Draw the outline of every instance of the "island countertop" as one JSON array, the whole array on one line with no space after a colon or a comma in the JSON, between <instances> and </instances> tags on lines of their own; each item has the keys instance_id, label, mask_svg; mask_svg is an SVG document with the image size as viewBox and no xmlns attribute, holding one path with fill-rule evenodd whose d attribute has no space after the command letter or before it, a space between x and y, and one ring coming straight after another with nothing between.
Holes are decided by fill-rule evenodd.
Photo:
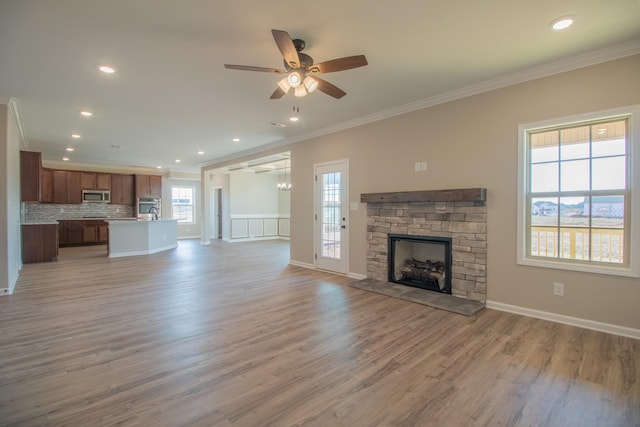
<instances>
[{"instance_id":1,"label":"island countertop","mask_svg":"<svg viewBox=\"0 0 640 427\"><path fill-rule=\"evenodd\" d=\"M111 220L105 220L108 224L109 233L108 246L109 258L154 254L163 251L172 249L177 247L177 219L143 220L132 220L115 219Z\"/></svg>"}]
</instances>

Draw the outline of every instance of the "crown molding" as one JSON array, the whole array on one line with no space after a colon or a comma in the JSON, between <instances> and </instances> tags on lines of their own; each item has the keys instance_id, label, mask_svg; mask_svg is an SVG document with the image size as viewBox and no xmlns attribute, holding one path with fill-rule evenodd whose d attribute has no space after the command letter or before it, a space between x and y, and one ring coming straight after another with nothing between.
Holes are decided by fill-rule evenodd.
<instances>
[{"instance_id":1,"label":"crown molding","mask_svg":"<svg viewBox=\"0 0 640 427\"><path fill-rule=\"evenodd\" d=\"M622 44L533 67L514 73L420 100L340 123L321 129L293 137L287 138L237 153L215 159L198 165L203 168L210 169L223 166L223 163L231 162L239 158L255 154L293 144L393 117L479 94L525 82L542 78L634 55L640 54L640 39Z\"/></svg>"},{"instance_id":2,"label":"crown molding","mask_svg":"<svg viewBox=\"0 0 640 427\"><path fill-rule=\"evenodd\" d=\"M20 148L22 150L29 151L25 134L23 123L21 117L20 108L18 99L14 98L8 98L0 97L0 103L6 104L8 107L8 109L16 128L18 136Z\"/></svg>"}]
</instances>

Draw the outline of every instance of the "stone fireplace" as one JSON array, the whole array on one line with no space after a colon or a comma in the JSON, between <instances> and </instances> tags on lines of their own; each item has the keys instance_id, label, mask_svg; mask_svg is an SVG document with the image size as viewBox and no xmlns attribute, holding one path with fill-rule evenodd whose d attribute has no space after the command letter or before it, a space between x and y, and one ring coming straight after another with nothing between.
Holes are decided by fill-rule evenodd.
<instances>
[{"instance_id":1,"label":"stone fireplace","mask_svg":"<svg viewBox=\"0 0 640 427\"><path fill-rule=\"evenodd\" d=\"M389 278L397 273L390 271L389 261L390 253L390 235L404 235L418 240L422 237L435 240L450 241L450 285L449 292L454 296L485 303L486 297L487 231L486 226L486 189L480 188L467 189L361 194L361 202L367 203L367 237L368 241L367 262L367 278L382 282L393 282ZM426 261L428 257L411 255L420 263ZM439 260L428 259L431 263Z\"/></svg>"}]
</instances>

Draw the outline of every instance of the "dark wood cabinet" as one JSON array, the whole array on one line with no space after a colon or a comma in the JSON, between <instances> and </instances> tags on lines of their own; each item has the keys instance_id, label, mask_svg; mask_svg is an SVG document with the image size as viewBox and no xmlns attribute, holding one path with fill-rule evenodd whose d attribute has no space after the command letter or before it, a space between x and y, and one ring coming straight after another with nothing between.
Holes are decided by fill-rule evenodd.
<instances>
[{"instance_id":1,"label":"dark wood cabinet","mask_svg":"<svg viewBox=\"0 0 640 427\"><path fill-rule=\"evenodd\" d=\"M86 172L80 172L81 186L81 190L111 190L111 174L106 173Z\"/></svg>"},{"instance_id":2,"label":"dark wood cabinet","mask_svg":"<svg viewBox=\"0 0 640 427\"><path fill-rule=\"evenodd\" d=\"M53 178L53 203L63 204L67 204L67 172L60 170L55 170L52 172Z\"/></svg>"},{"instance_id":3,"label":"dark wood cabinet","mask_svg":"<svg viewBox=\"0 0 640 427\"><path fill-rule=\"evenodd\" d=\"M28 225L22 225L21 229L22 233L22 262L27 263L48 262L56 260L58 255L58 224L32 224Z\"/></svg>"},{"instance_id":4,"label":"dark wood cabinet","mask_svg":"<svg viewBox=\"0 0 640 427\"><path fill-rule=\"evenodd\" d=\"M135 175L135 191L136 197L158 198L162 198L162 177L154 175Z\"/></svg>"},{"instance_id":5,"label":"dark wood cabinet","mask_svg":"<svg viewBox=\"0 0 640 427\"><path fill-rule=\"evenodd\" d=\"M41 200L40 198L41 203L53 203L53 171L50 169L42 169L41 172Z\"/></svg>"},{"instance_id":6,"label":"dark wood cabinet","mask_svg":"<svg viewBox=\"0 0 640 427\"><path fill-rule=\"evenodd\" d=\"M78 204L82 203L81 172L75 171L53 170L53 202L60 204Z\"/></svg>"},{"instance_id":7,"label":"dark wood cabinet","mask_svg":"<svg viewBox=\"0 0 640 427\"><path fill-rule=\"evenodd\" d=\"M103 244L107 242L108 238L108 227L106 221L98 221L93 220L89 221L81 221L82 225L82 244Z\"/></svg>"},{"instance_id":8,"label":"dark wood cabinet","mask_svg":"<svg viewBox=\"0 0 640 427\"><path fill-rule=\"evenodd\" d=\"M68 203L73 204L78 204L82 203L82 191L80 179L80 172L72 171L67 171L67 197Z\"/></svg>"},{"instance_id":9,"label":"dark wood cabinet","mask_svg":"<svg viewBox=\"0 0 640 427\"><path fill-rule=\"evenodd\" d=\"M83 221L79 220L59 220L59 246L77 246L82 244L82 225Z\"/></svg>"},{"instance_id":10,"label":"dark wood cabinet","mask_svg":"<svg viewBox=\"0 0 640 427\"><path fill-rule=\"evenodd\" d=\"M37 152L24 151L20 151L20 168L21 190L21 201L26 202L39 202L41 195L41 182L40 173L42 166L42 162L41 153Z\"/></svg>"},{"instance_id":11,"label":"dark wood cabinet","mask_svg":"<svg viewBox=\"0 0 640 427\"><path fill-rule=\"evenodd\" d=\"M108 225L105 221L99 220L59 220L59 246L77 246L97 244L105 244L108 240Z\"/></svg>"},{"instance_id":12,"label":"dark wood cabinet","mask_svg":"<svg viewBox=\"0 0 640 427\"><path fill-rule=\"evenodd\" d=\"M133 205L134 201L134 182L133 175L111 174L111 204L128 205Z\"/></svg>"},{"instance_id":13,"label":"dark wood cabinet","mask_svg":"<svg viewBox=\"0 0 640 427\"><path fill-rule=\"evenodd\" d=\"M111 188L111 174L105 173L96 173L96 189L99 190L110 190Z\"/></svg>"}]
</instances>

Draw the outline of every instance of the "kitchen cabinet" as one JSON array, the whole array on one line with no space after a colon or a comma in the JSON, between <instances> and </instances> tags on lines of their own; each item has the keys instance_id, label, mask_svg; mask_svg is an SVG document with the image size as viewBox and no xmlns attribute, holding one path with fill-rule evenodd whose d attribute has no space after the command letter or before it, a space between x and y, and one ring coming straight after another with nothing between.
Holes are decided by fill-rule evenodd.
<instances>
[{"instance_id":1,"label":"kitchen cabinet","mask_svg":"<svg viewBox=\"0 0 640 427\"><path fill-rule=\"evenodd\" d=\"M162 198L162 177L153 175L135 175L135 191L136 197L158 198Z\"/></svg>"},{"instance_id":2,"label":"kitchen cabinet","mask_svg":"<svg viewBox=\"0 0 640 427\"><path fill-rule=\"evenodd\" d=\"M60 204L80 204L82 201L81 172L73 171L53 170L53 202Z\"/></svg>"},{"instance_id":3,"label":"kitchen cabinet","mask_svg":"<svg viewBox=\"0 0 640 427\"><path fill-rule=\"evenodd\" d=\"M111 190L111 174L106 173L86 172L80 172L81 188L83 190Z\"/></svg>"},{"instance_id":4,"label":"kitchen cabinet","mask_svg":"<svg viewBox=\"0 0 640 427\"><path fill-rule=\"evenodd\" d=\"M59 246L78 246L94 244L105 244L108 239L108 226L106 222L102 220L59 220Z\"/></svg>"},{"instance_id":5,"label":"kitchen cabinet","mask_svg":"<svg viewBox=\"0 0 640 427\"><path fill-rule=\"evenodd\" d=\"M134 180L133 175L113 174L111 176L111 204L128 205L133 205L134 201Z\"/></svg>"},{"instance_id":6,"label":"kitchen cabinet","mask_svg":"<svg viewBox=\"0 0 640 427\"><path fill-rule=\"evenodd\" d=\"M103 244L107 242L108 238L108 227L106 221L100 221L93 220L89 221L82 221L82 244Z\"/></svg>"},{"instance_id":7,"label":"kitchen cabinet","mask_svg":"<svg viewBox=\"0 0 640 427\"><path fill-rule=\"evenodd\" d=\"M41 200L40 198L41 203L53 203L53 171L50 169L45 169L43 168L40 173L41 179Z\"/></svg>"},{"instance_id":8,"label":"kitchen cabinet","mask_svg":"<svg viewBox=\"0 0 640 427\"><path fill-rule=\"evenodd\" d=\"M37 152L24 151L20 151L20 168L21 190L21 202L40 202L41 187L40 172L42 166L42 162L41 153Z\"/></svg>"},{"instance_id":9,"label":"kitchen cabinet","mask_svg":"<svg viewBox=\"0 0 640 427\"><path fill-rule=\"evenodd\" d=\"M37 224L24 224L21 226L22 238L22 263L27 263L48 262L57 260L58 252L58 224L54 223L49 223L45 224L39 223Z\"/></svg>"},{"instance_id":10,"label":"kitchen cabinet","mask_svg":"<svg viewBox=\"0 0 640 427\"><path fill-rule=\"evenodd\" d=\"M83 229L82 225L83 221L79 220L59 220L59 246L77 246L82 245L83 236L82 235Z\"/></svg>"}]
</instances>

